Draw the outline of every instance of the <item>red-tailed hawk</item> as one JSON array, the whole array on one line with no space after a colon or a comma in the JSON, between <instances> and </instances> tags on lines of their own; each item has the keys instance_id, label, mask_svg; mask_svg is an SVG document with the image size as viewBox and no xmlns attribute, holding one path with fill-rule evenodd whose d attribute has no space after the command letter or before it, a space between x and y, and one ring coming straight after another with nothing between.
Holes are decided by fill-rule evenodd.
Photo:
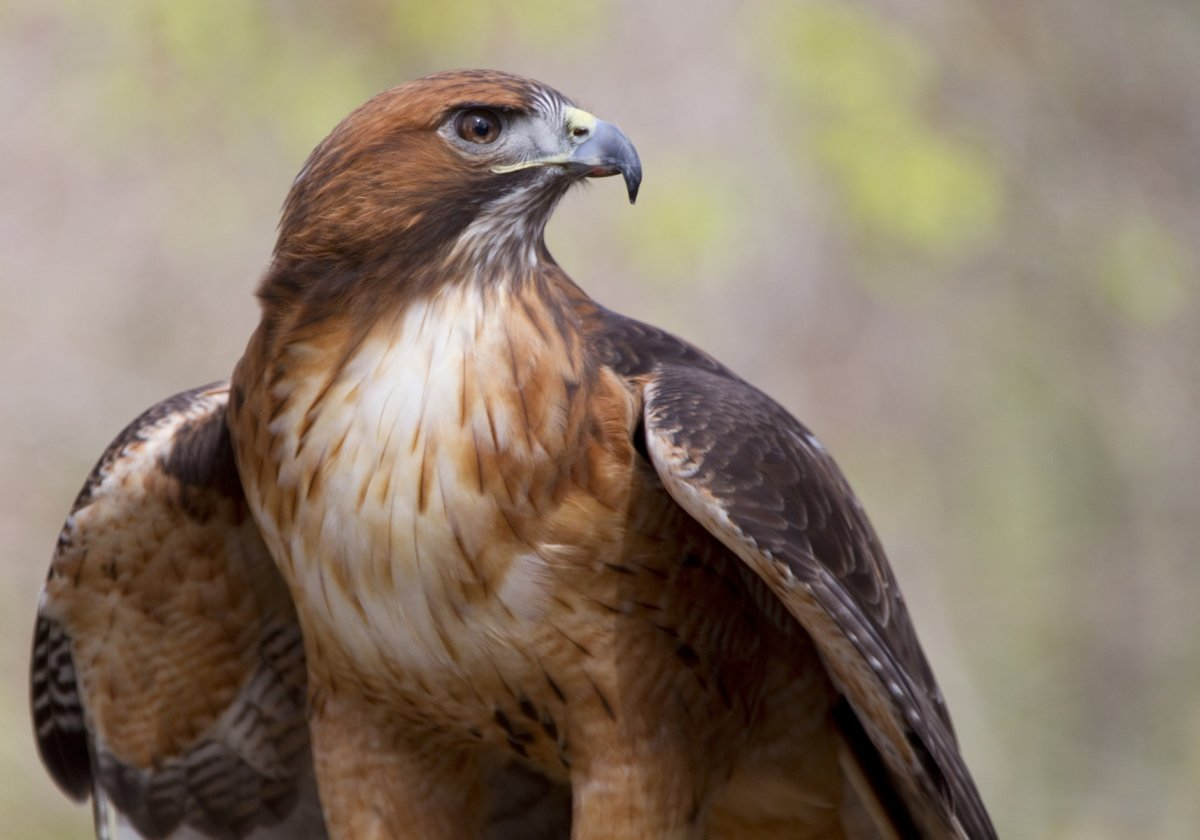
<instances>
[{"instance_id":1,"label":"red-tailed hawk","mask_svg":"<svg viewBox=\"0 0 1200 840\"><path fill-rule=\"evenodd\" d=\"M292 596L307 658L308 719L317 787L329 834L339 838L464 838L496 835L604 838L994 837L991 823L957 747L950 719L880 545L844 477L816 438L779 405L706 354L662 331L602 309L573 284L544 247L543 227L561 195L583 177L621 174L633 199L642 175L637 153L623 134L538 82L493 71L439 74L383 93L354 112L314 151L288 195L273 260L259 291L264 314L229 387L228 428L239 475L201 483L214 515L171 522L202 532L181 556L188 564L268 569L244 503ZM155 631L134 627L115 638L64 609L71 576L61 547L47 590L35 653L34 704L44 756L61 781L81 791L80 741L97 757L113 751L122 716L95 712L96 692L118 706L127 673L92 661L107 656L129 661ZM266 616L292 614L273 594L240 621L239 656L219 655L231 673L192 690L216 700L194 729L225 737L217 722L256 684L248 675L272 646ZM179 486L157 488L148 503L127 501L115 533L135 532L169 500L185 510L191 486L174 474ZM157 468L135 467L141 481L165 472L181 436L162 433ZM209 643L173 654L167 625L153 639L160 659L207 655ZM303 789L308 753L300 749L286 776ZM130 594L104 590L115 623ZM100 787L127 814L138 808L137 796L122 804L99 773ZM144 768L146 754L123 748L122 767ZM151 529L155 557L166 554L160 530ZM58 743L70 746L74 762L53 758ZM259 585L275 594L279 582L264 572Z\"/></svg>"}]
</instances>

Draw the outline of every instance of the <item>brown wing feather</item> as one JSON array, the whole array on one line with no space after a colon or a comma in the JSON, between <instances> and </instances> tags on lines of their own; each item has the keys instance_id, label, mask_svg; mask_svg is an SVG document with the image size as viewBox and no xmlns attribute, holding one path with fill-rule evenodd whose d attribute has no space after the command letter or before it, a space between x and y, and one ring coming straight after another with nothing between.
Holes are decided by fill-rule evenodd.
<instances>
[{"instance_id":1,"label":"brown wing feather","mask_svg":"<svg viewBox=\"0 0 1200 840\"><path fill-rule=\"evenodd\" d=\"M892 830L905 837L918 828L935 836L994 837L994 829L959 751L948 713L884 553L867 518L841 472L814 436L774 401L693 347L655 328L599 310L591 322L600 324L593 338L609 365L643 385L645 450L672 497L765 580L815 640L833 679L848 700L853 720L837 721L864 775L879 765L894 790L875 790L875 798L891 812Z\"/></svg>"},{"instance_id":2,"label":"brown wing feather","mask_svg":"<svg viewBox=\"0 0 1200 840\"><path fill-rule=\"evenodd\" d=\"M313 782L305 710L305 667L302 641L289 596L246 510L225 426L226 387L217 385L178 394L146 411L115 439L81 489L61 534L39 608L31 667L31 700L39 751L54 780L73 798L97 797L99 822L109 803L142 837L159 838L190 830L192 837L325 837Z\"/></svg>"}]
</instances>

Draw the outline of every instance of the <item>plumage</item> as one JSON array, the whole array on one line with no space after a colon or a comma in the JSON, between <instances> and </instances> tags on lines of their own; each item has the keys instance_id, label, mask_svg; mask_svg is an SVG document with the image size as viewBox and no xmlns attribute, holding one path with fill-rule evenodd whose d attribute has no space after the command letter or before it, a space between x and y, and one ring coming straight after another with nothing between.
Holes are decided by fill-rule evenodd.
<instances>
[{"instance_id":1,"label":"plumage","mask_svg":"<svg viewBox=\"0 0 1200 840\"><path fill-rule=\"evenodd\" d=\"M263 317L232 377L227 414L238 488L255 522L210 524L261 542L286 586L304 640L312 759L328 834L337 838L612 838L995 837L990 821L958 748L950 718L881 546L851 489L821 443L783 408L702 351L656 328L609 312L578 288L547 252L542 231L559 198L583 177L621 174L633 200L642 166L626 136L539 82L493 71L461 71L428 77L381 94L348 116L312 154L288 194L273 259L258 291ZM88 779L77 744L98 732L74 701L67 666L41 630L35 660L35 713L62 721L42 737L47 763L69 791ZM72 631L75 662L87 633Z\"/></svg>"},{"instance_id":2,"label":"plumage","mask_svg":"<svg viewBox=\"0 0 1200 840\"><path fill-rule=\"evenodd\" d=\"M291 600L259 536L242 494L225 425L226 388L217 384L176 395L143 413L112 442L80 492L61 533L39 606L31 672L31 698L39 750L54 779L74 800L94 796L98 834L153 838L209 836L239 838L324 837L314 786L305 711L305 671L303 647Z\"/></svg>"}]
</instances>

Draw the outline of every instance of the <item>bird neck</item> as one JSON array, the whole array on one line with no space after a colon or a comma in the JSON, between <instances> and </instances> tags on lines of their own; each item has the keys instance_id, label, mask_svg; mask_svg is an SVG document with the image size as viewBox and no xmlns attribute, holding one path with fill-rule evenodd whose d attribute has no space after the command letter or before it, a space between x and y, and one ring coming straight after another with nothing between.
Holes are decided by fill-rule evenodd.
<instances>
[{"instance_id":1,"label":"bird neck","mask_svg":"<svg viewBox=\"0 0 1200 840\"><path fill-rule=\"evenodd\" d=\"M558 285L577 291L549 254L544 241L544 227L553 203L547 204L545 194L517 192L502 201L485 206L457 235L438 247L430 248L419 225L407 235L397 233L387 248L334 250L315 253L297 253L284 247L282 236L271 265L258 290L265 324L290 323L311 324L344 317L362 323L398 313L410 306L443 293L445 289L464 284L495 290L538 295L552 305L556 296L546 293Z\"/></svg>"},{"instance_id":2,"label":"bird neck","mask_svg":"<svg viewBox=\"0 0 1200 840\"><path fill-rule=\"evenodd\" d=\"M549 190L539 182L508 193L484 205L457 237L446 258L459 274L474 274L485 282L492 277L505 277L519 280L525 276L545 276L547 267L555 265L544 243L544 231L550 215L561 196L561 190Z\"/></svg>"}]
</instances>

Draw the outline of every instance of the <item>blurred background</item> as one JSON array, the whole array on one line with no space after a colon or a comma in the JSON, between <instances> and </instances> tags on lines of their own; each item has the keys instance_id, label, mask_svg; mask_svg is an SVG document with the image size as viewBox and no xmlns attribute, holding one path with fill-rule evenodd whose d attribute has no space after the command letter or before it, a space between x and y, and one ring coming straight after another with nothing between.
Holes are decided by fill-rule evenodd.
<instances>
[{"instance_id":1,"label":"blurred background","mask_svg":"<svg viewBox=\"0 0 1200 840\"><path fill-rule=\"evenodd\" d=\"M638 205L629 208L617 181L598 182L568 198L547 232L551 251L599 301L693 339L782 401L821 435L845 469L882 534L954 713L964 750L1003 837L1193 838L1200 829L1200 333L1200 5L1193 0L799 0L777 3L748 0L520 0L166 3L2 0L0 14L0 548L0 835L36 838L88 837L89 814L57 793L35 756L27 709L27 660L37 594L61 520L101 448L140 410L167 394L228 375L258 317L252 292L269 256L279 205L308 152L347 111L380 89L432 71L465 66L499 67L545 80L624 129L638 146L647 172Z\"/></svg>"}]
</instances>

